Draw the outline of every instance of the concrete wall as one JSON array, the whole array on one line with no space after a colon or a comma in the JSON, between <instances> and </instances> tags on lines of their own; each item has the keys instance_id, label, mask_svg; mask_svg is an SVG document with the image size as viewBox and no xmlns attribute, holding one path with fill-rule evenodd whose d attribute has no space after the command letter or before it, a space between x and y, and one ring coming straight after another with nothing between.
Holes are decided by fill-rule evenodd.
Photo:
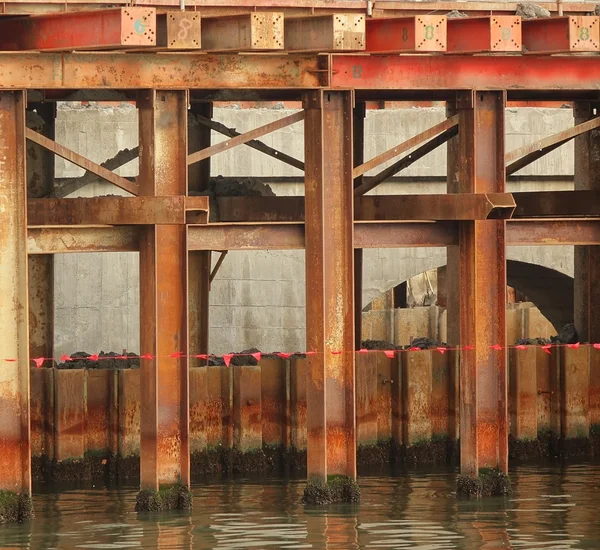
<instances>
[{"instance_id":1,"label":"concrete wall","mask_svg":"<svg viewBox=\"0 0 600 550\"><path fill-rule=\"evenodd\" d=\"M210 352L221 353L255 346L267 352L304 350L305 326L304 251L264 252L230 252L212 286ZM122 254L77 254L56 258L55 269L56 301L55 345L58 356L76 351L123 350L139 351L139 314L137 254ZM137 115L134 106L105 107L64 104L58 110L57 141L100 163L124 148L137 146ZM382 292L423 271L445 265L445 248L391 249L365 250L363 304L367 304ZM366 121L365 158L370 158L444 119L444 110L438 108L369 111ZM573 121L571 109L507 109L507 151L572 126ZM301 176L302 172L248 148L237 148L213 157L212 174L227 176ZM508 249L508 258L544 265L569 275L573 273L573 247L520 247ZM234 108L215 108L214 118L243 132L291 113L283 108L243 110ZM568 175L573 174L573 145L569 144L524 169L523 174ZM268 144L303 160L303 124L295 124L263 139ZM446 174L445 146L403 171L404 176L440 176ZM382 184L375 192L383 194L402 193L444 193L445 183L425 183ZM508 190L569 189L566 177L564 182L543 183L525 182L510 186ZM58 178L80 176L84 171L58 158L55 172ZM109 184L94 184L80 191L78 195L115 194L119 191ZM302 184L273 184L276 195L303 195ZM137 175L137 162L133 161L118 171L122 176ZM224 138L213 133L213 143Z\"/></svg>"}]
</instances>

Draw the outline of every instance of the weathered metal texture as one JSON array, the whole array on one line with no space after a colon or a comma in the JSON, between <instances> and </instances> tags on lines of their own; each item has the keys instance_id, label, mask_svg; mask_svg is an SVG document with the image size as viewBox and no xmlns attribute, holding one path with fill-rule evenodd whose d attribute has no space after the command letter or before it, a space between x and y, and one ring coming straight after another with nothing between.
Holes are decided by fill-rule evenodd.
<instances>
[{"instance_id":1,"label":"weathered metal texture","mask_svg":"<svg viewBox=\"0 0 600 550\"><path fill-rule=\"evenodd\" d=\"M392 389L395 384L399 384L399 380L394 377L393 368L395 363L394 359L387 358L383 353L376 353L377 379L377 437L378 441L383 442L389 441L392 437Z\"/></svg>"},{"instance_id":2,"label":"weathered metal texture","mask_svg":"<svg viewBox=\"0 0 600 550\"><path fill-rule=\"evenodd\" d=\"M139 228L135 227L80 227L29 227L27 234L27 251L29 255L69 253L70 252L126 252L139 250Z\"/></svg>"},{"instance_id":3,"label":"weathered metal texture","mask_svg":"<svg viewBox=\"0 0 600 550\"><path fill-rule=\"evenodd\" d=\"M510 408L510 432L513 437L520 440L533 440L537 438L538 430L537 355L535 346L525 349L511 349L509 354Z\"/></svg>"},{"instance_id":4,"label":"weathered metal texture","mask_svg":"<svg viewBox=\"0 0 600 550\"><path fill-rule=\"evenodd\" d=\"M563 438L589 438L589 421L588 417L589 405L589 386L590 376L589 347L580 347L576 349L563 346L560 350L561 406L561 434Z\"/></svg>"},{"instance_id":5,"label":"weathered metal texture","mask_svg":"<svg viewBox=\"0 0 600 550\"><path fill-rule=\"evenodd\" d=\"M552 221L538 220L512 220L507 223L506 236L507 245L516 246L545 245L564 245L568 244L581 245L590 245L597 244L600 240L600 221L592 219L573 219Z\"/></svg>"},{"instance_id":6,"label":"weathered metal texture","mask_svg":"<svg viewBox=\"0 0 600 550\"><path fill-rule=\"evenodd\" d=\"M190 423L189 428L190 452L192 454L205 451L207 447L207 430L208 394L207 375L208 367L190 367L189 378Z\"/></svg>"},{"instance_id":7,"label":"weathered metal texture","mask_svg":"<svg viewBox=\"0 0 600 550\"><path fill-rule=\"evenodd\" d=\"M118 409L119 413L118 434L118 452L121 457L139 456L140 452L140 428L141 424L140 407L140 382L141 374L139 369L124 369L118 371Z\"/></svg>"},{"instance_id":8,"label":"weathered metal texture","mask_svg":"<svg viewBox=\"0 0 600 550\"><path fill-rule=\"evenodd\" d=\"M287 249L304 249L304 224L278 224L274 225L258 224L211 224L204 226L189 226L188 231L188 244L189 250L236 250Z\"/></svg>"},{"instance_id":9,"label":"weathered metal texture","mask_svg":"<svg viewBox=\"0 0 600 550\"><path fill-rule=\"evenodd\" d=\"M445 52L447 47L447 18L442 15L419 15L406 17L388 18L368 18L366 25L366 52L373 53Z\"/></svg>"},{"instance_id":10,"label":"weathered metal texture","mask_svg":"<svg viewBox=\"0 0 600 550\"><path fill-rule=\"evenodd\" d=\"M404 422L403 387L403 363L401 355L397 353L391 361L391 370L393 382L391 389L391 404L392 440L398 445L402 445L404 440L403 428Z\"/></svg>"},{"instance_id":11,"label":"weathered metal texture","mask_svg":"<svg viewBox=\"0 0 600 550\"><path fill-rule=\"evenodd\" d=\"M553 423L553 410L553 401L558 395L558 372L556 371L558 363L552 354L547 354L542 348L536 348L536 367L535 369L537 401L537 428L539 433L545 433L554 432L556 436L560 436L560 417L554 419L556 422ZM558 357L558 352L553 355Z\"/></svg>"},{"instance_id":12,"label":"weathered metal texture","mask_svg":"<svg viewBox=\"0 0 600 550\"><path fill-rule=\"evenodd\" d=\"M355 248L354 253L354 286L355 330L355 349L359 350L362 346L362 316L363 302L362 298L363 284L363 250L360 248ZM364 163L364 153L365 149L364 144L365 132L366 102L356 103L353 110L353 165L354 169ZM355 189L361 185L364 179L363 174L354 178L353 185Z\"/></svg>"},{"instance_id":13,"label":"weathered metal texture","mask_svg":"<svg viewBox=\"0 0 600 550\"><path fill-rule=\"evenodd\" d=\"M179 482L189 486L190 464L189 441L189 394L188 334L187 259L186 226L169 225L143 227L140 236L140 345L142 355L151 354L153 359L141 358L141 485L143 489L158 490L161 485ZM138 101L140 129L140 194L147 196L162 196L185 195L187 191L187 97L185 92L150 91L140 93Z\"/></svg>"},{"instance_id":14,"label":"weathered metal texture","mask_svg":"<svg viewBox=\"0 0 600 550\"><path fill-rule=\"evenodd\" d=\"M54 369L42 368L44 369L32 368L30 371L30 397L31 401L30 414L31 452L32 456L42 456L54 458L54 416L55 412L54 403Z\"/></svg>"},{"instance_id":15,"label":"weathered metal texture","mask_svg":"<svg viewBox=\"0 0 600 550\"><path fill-rule=\"evenodd\" d=\"M520 16L495 15L491 16L460 18L450 18L447 22L447 53L478 53L501 52L521 52L522 44L522 29Z\"/></svg>"},{"instance_id":16,"label":"weathered metal texture","mask_svg":"<svg viewBox=\"0 0 600 550\"><path fill-rule=\"evenodd\" d=\"M0 19L0 51L24 50L63 51L112 49L127 46L151 46L156 44L156 12L154 8L129 7L105 10L87 10L4 19Z\"/></svg>"},{"instance_id":17,"label":"weathered metal texture","mask_svg":"<svg viewBox=\"0 0 600 550\"><path fill-rule=\"evenodd\" d=\"M600 90L600 64L593 57L571 57L567 64L563 58L551 56L536 58L534 64L527 56L470 56L466 55L424 56L415 55L397 56L390 55L372 56L349 55L330 55L331 71L331 86L335 88L363 90L452 90L489 89L522 90Z\"/></svg>"},{"instance_id":18,"label":"weathered metal texture","mask_svg":"<svg viewBox=\"0 0 600 550\"><path fill-rule=\"evenodd\" d=\"M291 415L291 446L296 449L303 450L307 448L307 420L306 411L307 405L306 398L308 368L308 359L300 357L292 357L290 367L290 401L291 405L290 409Z\"/></svg>"},{"instance_id":19,"label":"weathered metal texture","mask_svg":"<svg viewBox=\"0 0 600 550\"><path fill-rule=\"evenodd\" d=\"M170 50L195 50L201 48L201 18L199 13L185 11L181 12L173 11L166 13L156 14L156 46Z\"/></svg>"},{"instance_id":20,"label":"weathered metal texture","mask_svg":"<svg viewBox=\"0 0 600 550\"><path fill-rule=\"evenodd\" d=\"M459 227L459 287L448 291L458 293L460 304L460 345L475 347L461 351L461 398L460 421L461 473L476 476L480 467L499 467L506 472L508 464L506 341L505 319L506 311L506 274L505 221L463 221ZM461 117L457 148L458 156L452 160L456 163L449 173L455 173L458 192L503 193L505 183L504 156L504 114L505 92L481 92L460 94L457 99L457 106Z\"/></svg>"},{"instance_id":21,"label":"weathered metal texture","mask_svg":"<svg viewBox=\"0 0 600 550\"><path fill-rule=\"evenodd\" d=\"M408 446L431 440L432 432L432 352L428 351L404 353L402 359L402 365L403 439L403 443Z\"/></svg>"},{"instance_id":22,"label":"weathered metal texture","mask_svg":"<svg viewBox=\"0 0 600 550\"><path fill-rule=\"evenodd\" d=\"M305 157L306 265L306 293L312 298L307 303L307 349L318 353L309 357L309 373L307 386L308 478L325 481L328 475L356 476L355 394L354 335L353 234L352 227L353 201L352 186L353 150L352 117L353 97L351 92L313 92L305 95Z\"/></svg>"},{"instance_id":23,"label":"weathered metal texture","mask_svg":"<svg viewBox=\"0 0 600 550\"><path fill-rule=\"evenodd\" d=\"M407 222L355 222L354 231L355 247L360 248L379 248L418 247L426 246L441 247L458 244L458 231L456 222L419 222L415 223Z\"/></svg>"},{"instance_id":24,"label":"weathered metal texture","mask_svg":"<svg viewBox=\"0 0 600 550\"><path fill-rule=\"evenodd\" d=\"M233 425L234 449L244 453L262 448L262 417L261 372L260 366L232 366L233 380Z\"/></svg>"},{"instance_id":25,"label":"weathered metal texture","mask_svg":"<svg viewBox=\"0 0 600 550\"><path fill-rule=\"evenodd\" d=\"M377 401L379 380L377 374L377 358L375 353L356 353L356 430L357 444L362 445L372 445L377 443L378 437L378 405Z\"/></svg>"},{"instance_id":26,"label":"weathered metal texture","mask_svg":"<svg viewBox=\"0 0 600 550\"><path fill-rule=\"evenodd\" d=\"M261 55L243 56L191 54L187 53L156 55L133 53L127 55L102 53L68 54L6 54L0 54L0 79L5 89L35 88L40 89L137 89L156 88L176 90L181 89L272 88L317 88L325 84L326 74L322 72L326 58L314 55Z\"/></svg>"},{"instance_id":27,"label":"weathered metal texture","mask_svg":"<svg viewBox=\"0 0 600 550\"><path fill-rule=\"evenodd\" d=\"M29 352L31 358L53 358L54 320L54 267L53 256L48 255L29 256L28 261L29 295Z\"/></svg>"},{"instance_id":28,"label":"weathered metal texture","mask_svg":"<svg viewBox=\"0 0 600 550\"><path fill-rule=\"evenodd\" d=\"M31 489L29 405L28 301L27 251L26 246L27 224L26 211L25 132L25 114L26 100L24 91L11 92L0 92L0 228L0 313L0 347L3 357L16 360L12 362L4 362L0 370L0 409L2 417L0 423L0 489L29 493Z\"/></svg>"},{"instance_id":29,"label":"weathered metal texture","mask_svg":"<svg viewBox=\"0 0 600 550\"><path fill-rule=\"evenodd\" d=\"M79 154L28 128L27 127L26 132L27 139L51 151L57 155L82 168L89 172L93 173L118 187L135 195L138 193L138 185L93 162Z\"/></svg>"},{"instance_id":30,"label":"weathered metal texture","mask_svg":"<svg viewBox=\"0 0 600 550\"><path fill-rule=\"evenodd\" d=\"M204 50L221 52L232 51L251 51L282 50L284 46L284 17L282 12L256 12L252 13L220 17L202 17L202 45Z\"/></svg>"},{"instance_id":31,"label":"weathered metal texture","mask_svg":"<svg viewBox=\"0 0 600 550\"><path fill-rule=\"evenodd\" d=\"M147 196L138 197L100 197L56 199L29 199L27 207L29 225L39 226L48 225L143 225L158 224L163 225L186 224L186 211L208 212L208 197L197 197L187 198L183 196L155 197Z\"/></svg>"},{"instance_id":32,"label":"weathered metal texture","mask_svg":"<svg viewBox=\"0 0 600 550\"><path fill-rule=\"evenodd\" d=\"M431 430L432 436L450 437L453 432L450 425L450 402L455 400L454 391L454 378L450 372L450 364L448 354L444 353L434 352L431 358ZM454 414L451 419L454 421Z\"/></svg>"},{"instance_id":33,"label":"weathered metal texture","mask_svg":"<svg viewBox=\"0 0 600 550\"><path fill-rule=\"evenodd\" d=\"M600 246L576 246L574 260L574 320L580 341L600 342L600 317L598 313L600 306L600 287L597 283L600 277ZM574 165L575 189L600 192L600 129L594 129L575 138L574 145L575 160ZM598 103L576 103L574 107L575 125L600 122L597 111L600 106ZM600 232L596 241L596 245L600 244Z\"/></svg>"},{"instance_id":34,"label":"weathered metal texture","mask_svg":"<svg viewBox=\"0 0 600 550\"><path fill-rule=\"evenodd\" d=\"M117 375L117 371L100 369L98 370L85 370L86 400L85 423L86 446L85 451L97 456L103 455L107 457L109 453L115 453L117 449L114 434L114 429L118 425L115 421L118 414Z\"/></svg>"},{"instance_id":35,"label":"weathered metal texture","mask_svg":"<svg viewBox=\"0 0 600 550\"><path fill-rule=\"evenodd\" d=\"M590 428L597 430L600 425L600 349L591 348L589 352L589 364L590 362L589 373L590 377L589 384L589 420Z\"/></svg>"},{"instance_id":36,"label":"weathered metal texture","mask_svg":"<svg viewBox=\"0 0 600 550\"><path fill-rule=\"evenodd\" d=\"M460 352L456 350L447 351L448 357L448 380L449 384L448 413L448 436L450 440L455 441L459 439L460 429L460 404L461 400L460 391Z\"/></svg>"},{"instance_id":37,"label":"weathered metal texture","mask_svg":"<svg viewBox=\"0 0 600 550\"><path fill-rule=\"evenodd\" d=\"M357 51L365 49L365 15L361 14L336 13L334 14L308 17L289 17L285 19L285 51L311 51L315 52L334 51Z\"/></svg>"},{"instance_id":38,"label":"weathered metal texture","mask_svg":"<svg viewBox=\"0 0 600 550\"><path fill-rule=\"evenodd\" d=\"M543 53L578 52L594 52L600 50L600 19L596 16L567 16L548 18L522 20L522 34L523 52L536 54Z\"/></svg>"},{"instance_id":39,"label":"weathered metal texture","mask_svg":"<svg viewBox=\"0 0 600 550\"><path fill-rule=\"evenodd\" d=\"M513 216L515 218L533 218L542 217L549 218L600 217L600 189L596 190L554 191L523 192L513 193L516 206Z\"/></svg>"},{"instance_id":40,"label":"weathered metal texture","mask_svg":"<svg viewBox=\"0 0 600 550\"><path fill-rule=\"evenodd\" d=\"M86 371L82 369L61 369L55 371L54 378L55 422L55 460L59 461L70 460L83 460L86 448L86 428L85 424L86 404Z\"/></svg>"},{"instance_id":41,"label":"weathered metal texture","mask_svg":"<svg viewBox=\"0 0 600 550\"><path fill-rule=\"evenodd\" d=\"M260 360L261 380L262 424L262 444L272 446L289 446L290 420L288 416L288 394L290 365L289 361L281 358L264 358Z\"/></svg>"}]
</instances>

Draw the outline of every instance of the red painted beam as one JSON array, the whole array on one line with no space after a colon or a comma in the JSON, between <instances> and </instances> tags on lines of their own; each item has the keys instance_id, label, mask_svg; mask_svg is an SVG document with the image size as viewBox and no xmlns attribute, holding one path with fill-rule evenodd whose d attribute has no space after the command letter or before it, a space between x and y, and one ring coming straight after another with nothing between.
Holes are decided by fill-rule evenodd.
<instances>
[{"instance_id":1,"label":"red painted beam","mask_svg":"<svg viewBox=\"0 0 600 550\"><path fill-rule=\"evenodd\" d=\"M6 19L0 19L0 51L40 50L51 51L61 51L111 49L127 46L152 46L156 44L156 10L152 8L127 7L115 9L72 12Z\"/></svg>"},{"instance_id":2,"label":"red painted beam","mask_svg":"<svg viewBox=\"0 0 600 550\"><path fill-rule=\"evenodd\" d=\"M453 53L502 52L521 52L521 18L517 16L496 16L459 18L447 19L447 53Z\"/></svg>"},{"instance_id":3,"label":"red painted beam","mask_svg":"<svg viewBox=\"0 0 600 550\"><path fill-rule=\"evenodd\" d=\"M372 53L441 52L446 51L446 17L437 15L420 15L416 16L392 18L366 19L366 50Z\"/></svg>"},{"instance_id":4,"label":"red painted beam","mask_svg":"<svg viewBox=\"0 0 600 550\"><path fill-rule=\"evenodd\" d=\"M566 16L560 17L524 20L522 25L523 41L523 52L528 53L539 53L594 52L600 51L600 18L596 16Z\"/></svg>"}]
</instances>

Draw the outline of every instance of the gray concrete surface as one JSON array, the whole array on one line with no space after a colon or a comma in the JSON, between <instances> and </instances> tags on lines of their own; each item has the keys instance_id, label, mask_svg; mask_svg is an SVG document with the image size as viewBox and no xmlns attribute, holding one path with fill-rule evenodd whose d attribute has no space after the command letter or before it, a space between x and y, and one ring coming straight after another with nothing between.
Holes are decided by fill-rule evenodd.
<instances>
[{"instance_id":1,"label":"gray concrete surface","mask_svg":"<svg viewBox=\"0 0 600 550\"><path fill-rule=\"evenodd\" d=\"M304 349L305 325L304 253L300 251L264 251L260 252L230 252L212 285L210 352L220 353L256 347L265 351L277 350L294 351ZM123 350L139 351L139 314L137 254L90 254L57 255L55 265L56 304L55 355L77 351ZM57 141L97 162L102 162L123 148L137 146L137 115L134 106L105 107L64 104L59 108L57 122ZM445 264L445 249L414 248L393 250L379 249L365 251L363 305L367 304L382 292L419 273ZM445 116L442 108L369 111L366 121L366 159L370 158L437 123ZM571 109L508 109L507 114L507 151L572 126L573 120ZM212 174L227 176L302 176L301 171L243 146L213 157ZM508 258L542 265L573 276L573 247L546 247L509 248ZM243 132L291 113L283 108L249 110L233 108L215 108L214 118ZM523 170L522 174L567 175L573 174L573 145L569 143ZM268 144L303 160L303 124L296 124L264 138ZM446 173L446 152L443 146L402 173L406 176L440 176ZM445 183L388 183L377 188L376 193L444 193ZM550 183L524 182L510 186L509 190L570 189L567 176L564 181ZM84 171L58 158L55 172L58 178L81 176ZM109 184L97 183L78 191L79 197L119 192ZM276 195L303 195L302 184L272 184ZM117 170L122 176L136 176L137 160ZM213 133L213 143L224 137Z\"/></svg>"}]
</instances>

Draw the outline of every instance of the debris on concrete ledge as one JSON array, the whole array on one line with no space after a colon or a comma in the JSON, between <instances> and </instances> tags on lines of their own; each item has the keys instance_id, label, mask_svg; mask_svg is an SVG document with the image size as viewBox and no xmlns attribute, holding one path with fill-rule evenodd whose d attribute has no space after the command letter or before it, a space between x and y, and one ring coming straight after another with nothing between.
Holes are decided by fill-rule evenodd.
<instances>
[{"instance_id":1,"label":"debris on concrete ledge","mask_svg":"<svg viewBox=\"0 0 600 550\"><path fill-rule=\"evenodd\" d=\"M551 16L550 12L546 9L534 3L525 2L527 3L517 3L516 15L520 16L524 19L529 19L546 18Z\"/></svg>"}]
</instances>

